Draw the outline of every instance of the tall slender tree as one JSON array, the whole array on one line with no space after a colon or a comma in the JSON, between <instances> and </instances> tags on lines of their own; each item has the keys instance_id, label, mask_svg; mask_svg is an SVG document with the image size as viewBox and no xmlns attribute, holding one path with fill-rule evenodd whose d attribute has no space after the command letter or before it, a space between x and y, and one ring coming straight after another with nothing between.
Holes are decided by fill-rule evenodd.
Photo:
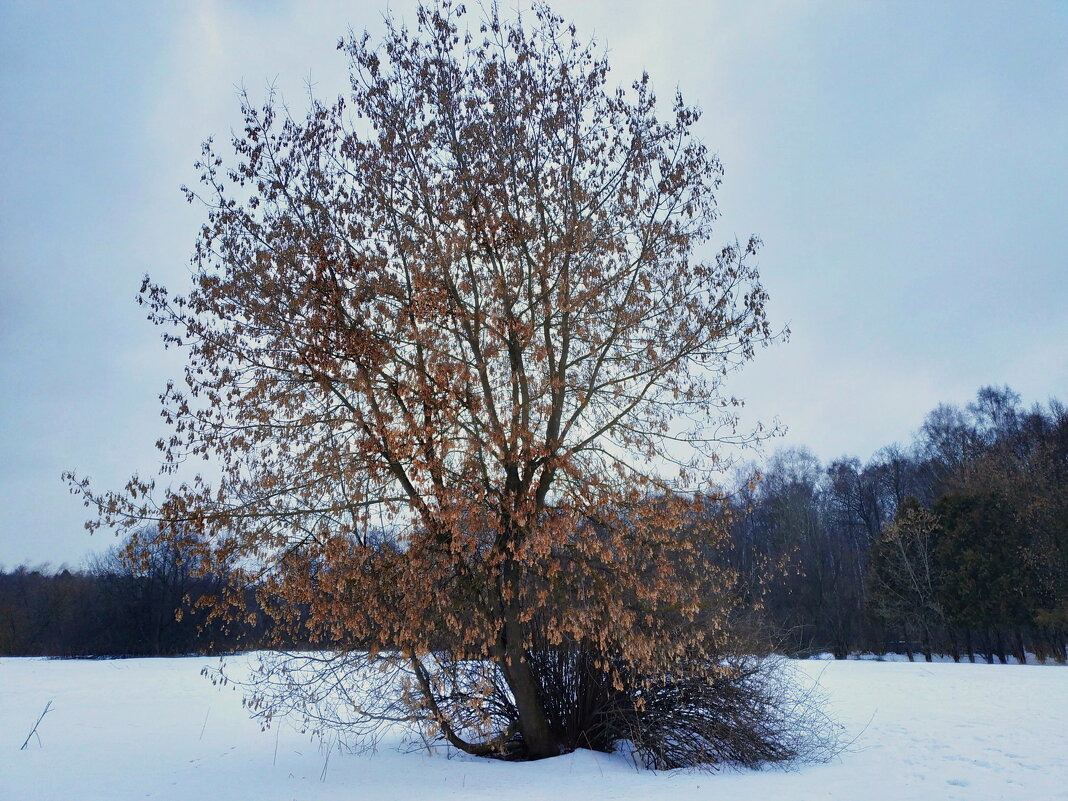
<instances>
[{"instance_id":1,"label":"tall slender tree","mask_svg":"<svg viewBox=\"0 0 1068 801\"><path fill-rule=\"evenodd\" d=\"M912 637L916 636L926 660L931 662L933 646L945 625L945 615L937 597L940 577L935 566L935 551L941 530L938 518L920 505L914 497L908 495L897 508L894 520L886 525L873 545L867 575L869 595L867 600L868 608L879 618L905 635L905 646L911 659L912 652Z\"/></svg>"}]
</instances>

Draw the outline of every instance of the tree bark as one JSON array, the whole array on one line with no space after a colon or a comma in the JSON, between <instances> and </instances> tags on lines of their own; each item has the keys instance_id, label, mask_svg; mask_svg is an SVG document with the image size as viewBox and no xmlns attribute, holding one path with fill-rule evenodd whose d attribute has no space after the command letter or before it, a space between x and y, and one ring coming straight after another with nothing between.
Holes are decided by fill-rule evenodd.
<instances>
[{"instance_id":1,"label":"tree bark","mask_svg":"<svg viewBox=\"0 0 1068 801\"><path fill-rule=\"evenodd\" d=\"M559 746L552 734L541 697L540 688L525 652L521 628L515 609L509 609L506 613L499 649L500 664L505 678L512 693L518 715L518 727L530 758L537 759L557 756L560 752Z\"/></svg>"}]
</instances>

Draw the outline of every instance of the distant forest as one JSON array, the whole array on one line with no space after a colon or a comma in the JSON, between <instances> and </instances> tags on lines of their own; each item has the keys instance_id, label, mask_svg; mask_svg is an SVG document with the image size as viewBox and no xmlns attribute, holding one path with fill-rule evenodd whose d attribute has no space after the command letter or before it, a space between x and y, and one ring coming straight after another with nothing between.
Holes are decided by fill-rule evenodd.
<instances>
[{"instance_id":1,"label":"distant forest","mask_svg":"<svg viewBox=\"0 0 1068 801\"><path fill-rule=\"evenodd\" d=\"M904 653L911 659L949 653L954 659L1023 660L1025 652L1064 662L1068 640L1068 410L1057 400L1025 409L1010 388L985 387L965 408L942 404L929 413L909 446L885 446L867 464L845 457L824 465L807 449L781 449L761 468L740 471L732 489L708 504L708 515L729 515L732 547L714 556L740 571L742 587L759 608L757 624L781 652L801 656L828 651L841 658L855 652ZM156 543L148 530L124 556L118 548L91 560L83 569L55 574L24 566L0 574L0 654L62 656L163 655L222 652L261 646L270 641L269 617L257 612L236 626L205 619L193 603L199 597L223 592L225 577L196 577L174 549Z\"/></svg>"}]
</instances>

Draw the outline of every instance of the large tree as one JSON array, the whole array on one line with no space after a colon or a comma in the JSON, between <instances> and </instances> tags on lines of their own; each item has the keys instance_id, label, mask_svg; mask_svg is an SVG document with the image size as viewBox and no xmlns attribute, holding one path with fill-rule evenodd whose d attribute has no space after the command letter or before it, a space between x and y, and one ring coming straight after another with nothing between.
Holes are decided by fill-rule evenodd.
<instances>
[{"instance_id":1,"label":"large tree","mask_svg":"<svg viewBox=\"0 0 1068 801\"><path fill-rule=\"evenodd\" d=\"M758 240L708 251L722 166L692 132L700 114L677 95L663 117L646 74L626 89L611 88L604 55L541 4L526 19L502 20L493 8L476 31L464 28L462 7L446 2L420 10L414 30L388 18L382 43L354 35L338 43L350 61L351 93L329 104L313 100L306 116L297 119L271 97L263 106L245 100L232 163L205 144L200 189L187 192L208 214L193 258L194 286L180 297L146 280L141 296L169 341L189 354L184 387L170 386L162 400L174 435L160 443L168 474L192 456L217 462L217 480L197 478L155 499L154 482L134 478L124 492L98 494L74 480L109 526L159 520L161 532L198 543L189 557L257 588L265 608L335 652L267 668L254 705L268 715L292 706L324 716L322 687L382 680L391 692L365 691L341 710L355 724L413 718L465 752L539 757L624 736L604 721L635 720L658 704L698 710L694 687L718 688L719 712L703 711L710 726L734 718L770 726L768 688L745 660L723 660L736 576L706 558L726 531L694 493L716 461L715 443L743 437L722 379L774 338L765 316L766 297L752 262ZM710 734L702 758L757 761L790 756L791 747L718 751ZM240 608L244 594L236 590L215 606ZM659 759L663 765L699 759L694 752Z\"/></svg>"}]
</instances>

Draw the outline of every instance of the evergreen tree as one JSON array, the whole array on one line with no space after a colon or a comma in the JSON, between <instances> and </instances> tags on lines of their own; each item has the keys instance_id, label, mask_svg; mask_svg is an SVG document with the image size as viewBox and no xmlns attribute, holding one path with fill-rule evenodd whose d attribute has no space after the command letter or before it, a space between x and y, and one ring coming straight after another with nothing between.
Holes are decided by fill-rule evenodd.
<instances>
[{"instance_id":1,"label":"evergreen tree","mask_svg":"<svg viewBox=\"0 0 1068 801\"><path fill-rule=\"evenodd\" d=\"M938 499L933 510L944 528L933 551L938 579L938 599L952 623L965 628L986 630L994 636L987 649L988 662L994 652L1004 659L1003 635L1007 630L1028 624L1033 617L1028 601L1028 589L1032 584L1032 574L1025 556L1026 541L1010 501L995 493L978 492L973 494L949 493Z\"/></svg>"}]
</instances>

